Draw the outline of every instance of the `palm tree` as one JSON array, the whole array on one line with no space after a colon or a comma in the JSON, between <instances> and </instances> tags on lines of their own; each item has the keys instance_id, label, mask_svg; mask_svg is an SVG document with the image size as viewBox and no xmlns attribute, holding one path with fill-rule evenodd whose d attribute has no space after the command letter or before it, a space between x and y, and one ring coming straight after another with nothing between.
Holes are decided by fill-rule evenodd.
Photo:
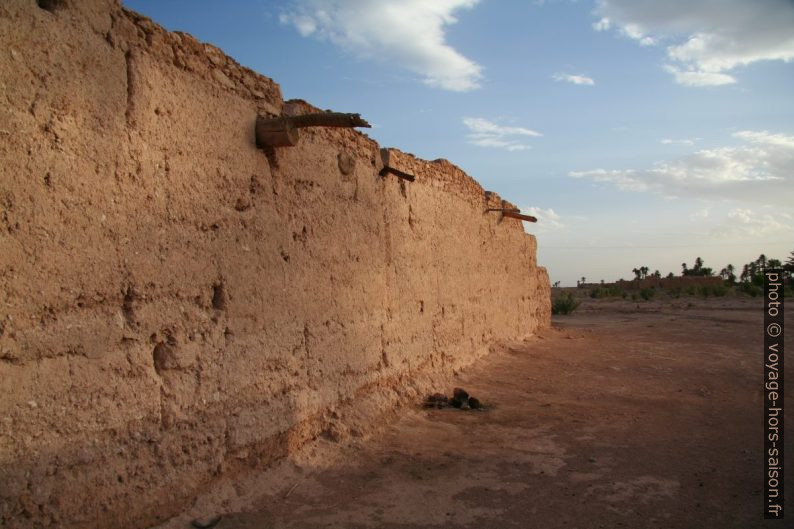
<instances>
[{"instance_id":1,"label":"palm tree","mask_svg":"<svg viewBox=\"0 0 794 529\"><path fill-rule=\"evenodd\" d=\"M694 264L693 269L695 271L699 272L703 266L703 260L699 257L697 257Z\"/></svg>"},{"instance_id":2,"label":"palm tree","mask_svg":"<svg viewBox=\"0 0 794 529\"><path fill-rule=\"evenodd\" d=\"M788 273L789 277L790 278L794 276L794 251L792 251L785 265L784 266L784 270Z\"/></svg>"},{"instance_id":3,"label":"palm tree","mask_svg":"<svg viewBox=\"0 0 794 529\"><path fill-rule=\"evenodd\" d=\"M731 283L735 283L736 279L734 266L731 264L726 265L726 270L728 274L727 280L731 282Z\"/></svg>"},{"instance_id":4,"label":"palm tree","mask_svg":"<svg viewBox=\"0 0 794 529\"><path fill-rule=\"evenodd\" d=\"M742 272L740 276L741 281L744 282L748 280L751 275L750 268L748 264L744 264Z\"/></svg>"}]
</instances>

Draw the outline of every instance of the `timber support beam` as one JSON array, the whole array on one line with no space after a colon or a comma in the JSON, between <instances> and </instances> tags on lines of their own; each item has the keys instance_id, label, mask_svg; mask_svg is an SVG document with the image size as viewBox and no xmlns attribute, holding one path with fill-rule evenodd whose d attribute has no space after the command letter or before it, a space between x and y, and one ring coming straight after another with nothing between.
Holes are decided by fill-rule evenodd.
<instances>
[{"instance_id":1,"label":"timber support beam","mask_svg":"<svg viewBox=\"0 0 794 529\"><path fill-rule=\"evenodd\" d=\"M360 114L354 114L331 112L322 112L310 114L273 118L266 118L261 115L257 116L255 130L257 146L261 148L268 147L276 147L293 146L297 144L299 137L299 129L309 127L320 127L353 128L360 127L369 128L370 124L361 118Z\"/></svg>"}]
</instances>

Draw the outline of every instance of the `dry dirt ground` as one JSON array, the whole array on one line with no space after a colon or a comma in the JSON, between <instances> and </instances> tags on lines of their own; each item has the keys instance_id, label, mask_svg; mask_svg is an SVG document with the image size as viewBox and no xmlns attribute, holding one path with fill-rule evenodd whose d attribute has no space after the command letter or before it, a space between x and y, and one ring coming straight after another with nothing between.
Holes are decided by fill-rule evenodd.
<instances>
[{"instance_id":1,"label":"dry dirt ground","mask_svg":"<svg viewBox=\"0 0 794 529\"><path fill-rule=\"evenodd\" d=\"M552 329L486 357L457 377L457 383L490 406L486 411L427 410L408 402L392 422L370 438L338 443L320 440L269 472L228 483L199 498L191 510L161 526L168 529L188 527L193 518L209 519L225 511L216 528L406 528L433 527L464 528L739 528L784 527L762 519L762 299L683 299L646 302L609 301L587 302L573 315L556 317ZM794 473L788 464L787 499L789 518L794 519ZM789 419L786 436L788 454L794 454L794 432ZM794 321L788 316L789 336L794 332ZM794 409L790 390L785 405ZM787 362L789 381L794 361Z\"/></svg>"}]
</instances>

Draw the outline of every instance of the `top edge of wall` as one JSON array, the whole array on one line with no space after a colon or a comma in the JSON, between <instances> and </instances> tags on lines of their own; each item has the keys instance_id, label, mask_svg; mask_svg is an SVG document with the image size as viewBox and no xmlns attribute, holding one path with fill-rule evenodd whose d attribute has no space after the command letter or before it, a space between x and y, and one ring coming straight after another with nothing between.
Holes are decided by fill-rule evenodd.
<instances>
[{"instance_id":1,"label":"top edge of wall","mask_svg":"<svg viewBox=\"0 0 794 529\"><path fill-rule=\"evenodd\" d=\"M191 73L212 83L224 90L255 102L258 111L264 115L276 116L295 115L323 111L310 103L300 99L284 101L279 84L272 79L240 64L215 45L200 41L190 34L179 31L171 32L149 18L123 6L120 0L58 0L53 3L60 6L62 13L81 18L95 31L101 34L110 45L129 55L143 54ZM485 191L479 183L459 167L446 159L425 160L390 146L388 150L400 170L417 175L419 182L435 186L466 197L475 202L481 201L487 207L516 208L513 204L501 199L496 193ZM355 130L354 134L379 147L376 141L361 131Z\"/></svg>"},{"instance_id":2,"label":"top edge of wall","mask_svg":"<svg viewBox=\"0 0 794 529\"><path fill-rule=\"evenodd\" d=\"M275 81L240 64L216 46L200 41L188 33L178 31L170 32L149 18L116 3L115 9L111 8L112 27L107 36L108 42L126 53L145 53L206 79L237 95L256 101L258 109L265 114L276 116L282 115L283 100L280 87Z\"/></svg>"}]
</instances>

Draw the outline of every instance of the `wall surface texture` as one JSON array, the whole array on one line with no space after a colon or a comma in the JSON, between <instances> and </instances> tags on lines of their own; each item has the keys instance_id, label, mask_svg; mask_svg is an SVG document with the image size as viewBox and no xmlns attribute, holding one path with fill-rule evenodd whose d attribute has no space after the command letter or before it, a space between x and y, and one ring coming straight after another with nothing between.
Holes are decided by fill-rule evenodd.
<instances>
[{"instance_id":1,"label":"wall surface texture","mask_svg":"<svg viewBox=\"0 0 794 529\"><path fill-rule=\"evenodd\" d=\"M298 145L264 151L255 147L254 124L257 113L274 116L313 110L302 102L282 102L279 86L186 34L168 32L110 0L12 0L0 2L0 527L142 527L169 517L220 476L268 465L315 436L347 436L355 422L344 418L417 401L423 376L448 373L483 356L496 341L522 338L550 322L549 283L545 270L536 266L536 239L524 233L520 221L483 210L503 203L447 160L423 161L395 150L390 154L400 169L417 175L415 183L377 174L383 165L378 144L350 129L304 129Z\"/></svg>"}]
</instances>

